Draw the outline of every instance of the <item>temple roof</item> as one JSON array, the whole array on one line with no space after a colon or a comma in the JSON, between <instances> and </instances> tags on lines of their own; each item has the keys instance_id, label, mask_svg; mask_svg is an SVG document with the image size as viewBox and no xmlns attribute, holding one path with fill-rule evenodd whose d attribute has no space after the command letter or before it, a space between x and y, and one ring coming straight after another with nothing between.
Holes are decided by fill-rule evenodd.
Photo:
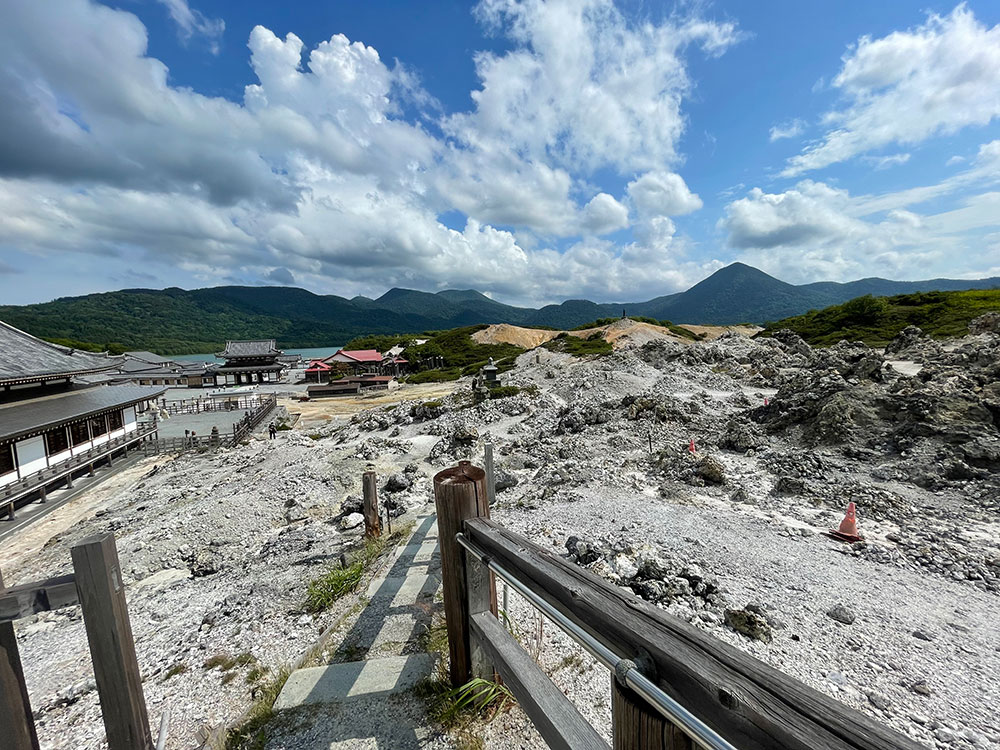
<instances>
[{"instance_id":1,"label":"temple roof","mask_svg":"<svg viewBox=\"0 0 1000 750\"><path fill-rule=\"evenodd\" d=\"M271 357L275 357L283 353L275 348L275 339L259 340L227 341L226 348L219 356L223 358L256 357L262 358Z\"/></svg>"},{"instance_id":2,"label":"temple roof","mask_svg":"<svg viewBox=\"0 0 1000 750\"><path fill-rule=\"evenodd\" d=\"M95 353L76 350L47 342L0 321L0 385L12 383L57 379L77 375L104 371L118 366L124 361L122 357L112 357L104 353Z\"/></svg>"},{"instance_id":3,"label":"temple roof","mask_svg":"<svg viewBox=\"0 0 1000 750\"><path fill-rule=\"evenodd\" d=\"M153 399L166 391L166 387L116 386L109 385L67 391L0 406L0 440L16 438L117 407L122 407L141 401Z\"/></svg>"},{"instance_id":4,"label":"temple roof","mask_svg":"<svg viewBox=\"0 0 1000 750\"><path fill-rule=\"evenodd\" d=\"M344 357L351 361L362 362L381 362L383 356L376 350L347 350L341 349L333 355L325 360L326 362L335 361L337 357Z\"/></svg>"}]
</instances>

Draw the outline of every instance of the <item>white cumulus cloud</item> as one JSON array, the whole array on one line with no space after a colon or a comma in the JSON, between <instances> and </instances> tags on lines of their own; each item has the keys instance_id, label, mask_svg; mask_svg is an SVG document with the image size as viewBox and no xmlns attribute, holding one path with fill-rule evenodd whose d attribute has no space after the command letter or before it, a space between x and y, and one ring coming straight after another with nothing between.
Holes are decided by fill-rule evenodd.
<instances>
[{"instance_id":1,"label":"white cumulus cloud","mask_svg":"<svg viewBox=\"0 0 1000 750\"><path fill-rule=\"evenodd\" d=\"M678 173L677 142L686 126L681 106L692 89L684 60L688 53L719 55L739 37L733 25L677 15L658 23L628 21L610 0L484 0L476 12L485 25L511 42L509 51L475 56L479 82L468 111L444 114L411 70L383 60L375 48L337 33L309 49L297 35L256 26L249 35L249 60L255 78L238 102L171 85L167 66L148 54L146 29L135 15L88 0L11 0L0 7L0 243L23 254L53 258L101 254L136 264L143 274L183 272L205 284L242 280L299 284L350 295L400 285L421 287L472 286L522 302L552 301L560 296L652 295L675 290L680 280L695 281L703 268L686 260L670 216L690 212L702 205ZM222 27L181 0L162 0L184 35L221 33ZM601 169L635 178L625 196L615 197L592 180ZM635 241L623 247L599 238L632 225ZM459 214L461 231L438 219Z\"/></svg>"},{"instance_id":2,"label":"white cumulus cloud","mask_svg":"<svg viewBox=\"0 0 1000 750\"><path fill-rule=\"evenodd\" d=\"M862 37L845 55L842 68L831 83L844 99L844 105L827 113L822 121L829 129L820 141L789 160L782 174L790 177L815 170L891 144L914 145L934 136L953 133L970 126L985 126L1000 115L1000 25L989 27L978 21L964 2L946 16L931 14L923 25L904 31L897 31L880 38Z\"/></svg>"}]
</instances>

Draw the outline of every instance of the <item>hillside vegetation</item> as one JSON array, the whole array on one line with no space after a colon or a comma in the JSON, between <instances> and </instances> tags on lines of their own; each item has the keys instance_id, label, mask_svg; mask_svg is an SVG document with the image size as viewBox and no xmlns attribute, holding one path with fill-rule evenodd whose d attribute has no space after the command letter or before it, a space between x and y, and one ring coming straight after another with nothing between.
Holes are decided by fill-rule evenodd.
<instances>
[{"instance_id":1,"label":"hillside vegetation","mask_svg":"<svg viewBox=\"0 0 1000 750\"><path fill-rule=\"evenodd\" d=\"M884 345L908 325L916 325L932 336L938 338L958 337L966 334L969 321L985 312L1000 311L1000 290L929 292L884 297L862 296L844 303L769 323L762 335L767 335L783 328L792 329L812 345L831 345L843 339L863 341L870 345Z\"/></svg>"},{"instance_id":2,"label":"hillside vegetation","mask_svg":"<svg viewBox=\"0 0 1000 750\"><path fill-rule=\"evenodd\" d=\"M733 263L683 292L657 297L643 302L597 303L586 300L570 300L536 309L503 304L473 290L447 290L435 293L393 288L377 299L314 294L299 288L230 286L201 289L132 289L60 299L34 305L0 305L0 319L42 338L90 342L102 349L142 349L164 354L219 351L227 339L275 338L281 348L335 346L357 336L405 334L484 324L506 323L518 326L567 330L594 320L626 313L630 318L668 327L680 336L687 335L666 320L687 324L722 325L773 320L842 302L862 294L891 294L925 292L930 290L985 289L1000 287L1000 279L964 280L937 279L912 283L870 278L844 284L825 282L795 286L741 263Z\"/></svg>"},{"instance_id":3,"label":"hillside vegetation","mask_svg":"<svg viewBox=\"0 0 1000 750\"><path fill-rule=\"evenodd\" d=\"M472 334L487 327L486 325L478 325L425 334L430 337L424 344L409 346L404 350L403 356L416 366L422 361L434 357L442 357L445 364L444 368L423 370L407 377L408 382L415 383L456 380L460 377L476 373L492 357L501 372L513 367L513 360L525 350L510 344L486 344L478 343L472 338Z\"/></svg>"}]
</instances>

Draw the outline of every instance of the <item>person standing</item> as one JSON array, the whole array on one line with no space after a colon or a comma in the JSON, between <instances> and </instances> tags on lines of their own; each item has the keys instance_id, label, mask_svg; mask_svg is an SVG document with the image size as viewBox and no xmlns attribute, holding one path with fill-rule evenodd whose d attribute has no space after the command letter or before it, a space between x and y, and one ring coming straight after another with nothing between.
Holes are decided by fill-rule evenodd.
<instances>
[{"instance_id":1,"label":"person standing","mask_svg":"<svg viewBox=\"0 0 1000 750\"><path fill-rule=\"evenodd\" d=\"M268 428L270 439L275 439L277 430L273 421L269 424Z\"/></svg>"}]
</instances>

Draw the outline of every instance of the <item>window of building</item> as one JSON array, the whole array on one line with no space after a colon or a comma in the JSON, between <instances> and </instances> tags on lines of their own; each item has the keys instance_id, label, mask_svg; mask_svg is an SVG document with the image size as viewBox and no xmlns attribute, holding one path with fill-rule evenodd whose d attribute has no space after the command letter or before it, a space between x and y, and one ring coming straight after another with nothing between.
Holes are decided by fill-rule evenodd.
<instances>
[{"instance_id":1,"label":"window of building","mask_svg":"<svg viewBox=\"0 0 1000 750\"><path fill-rule=\"evenodd\" d=\"M15 471L16 467L13 448L13 444L7 444L3 445L0 445L0 475L2 475Z\"/></svg>"},{"instance_id":2,"label":"window of building","mask_svg":"<svg viewBox=\"0 0 1000 750\"><path fill-rule=\"evenodd\" d=\"M106 420L103 414L92 418L89 421L92 435L95 437L106 434L108 430Z\"/></svg>"},{"instance_id":3,"label":"window of building","mask_svg":"<svg viewBox=\"0 0 1000 750\"><path fill-rule=\"evenodd\" d=\"M61 453L69 448L69 439L65 427L61 427L45 432L45 439L47 454L51 456Z\"/></svg>"},{"instance_id":4,"label":"window of building","mask_svg":"<svg viewBox=\"0 0 1000 750\"><path fill-rule=\"evenodd\" d=\"M123 415L121 411L114 411L107 415L109 430L114 431L123 428Z\"/></svg>"},{"instance_id":5,"label":"window of building","mask_svg":"<svg viewBox=\"0 0 1000 750\"><path fill-rule=\"evenodd\" d=\"M88 427L86 422L80 422L71 425L70 429L71 433L72 445L75 446L88 442L90 438Z\"/></svg>"}]
</instances>

